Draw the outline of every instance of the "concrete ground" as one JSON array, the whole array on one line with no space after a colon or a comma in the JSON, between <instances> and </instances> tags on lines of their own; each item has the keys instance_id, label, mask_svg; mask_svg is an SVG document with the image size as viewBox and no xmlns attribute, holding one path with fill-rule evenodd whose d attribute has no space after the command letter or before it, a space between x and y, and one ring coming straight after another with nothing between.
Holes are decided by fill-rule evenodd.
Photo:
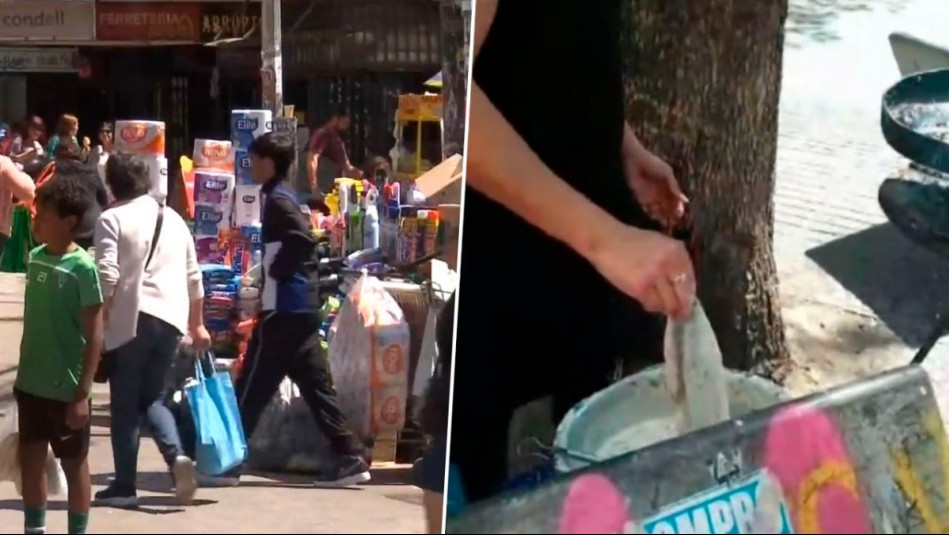
<instances>
[{"instance_id":1,"label":"concrete ground","mask_svg":"<svg viewBox=\"0 0 949 535\"><path fill-rule=\"evenodd\" d=\"M900 78L888 41L889 33L900 30L944 46L949 45L940 22L949 18L949 4L940 0L911 0L904 2L848 0L791 0L780 112L775 204L775 247L780 279L783 314L793 357L798 365L788 384L797 394L814 391L908 363L938 314L949 311L949 294L943 291L949 278L949 259L940 259L907 241L887 222L876 200L879 184L907 163L883 141L879 122L882 93ZM949 382L949 344L942 340L925 363L938 387ZM949 413L949 391L939 397L944 415Z\"/></svg>"},{"instance_id":2,"label":"concrete ground","mask_svg":"<svg viewBox=\"0 0 949 535\"><path fill-rule=\"evenodd\" d=\"M247 477L241 488L200 490L195 505L186 508L176 505L160 456L152 442L145 438L140 452L139 481L141 506L139 510L93 509L90 519L90 533L285 533L421 533L425 532L421 490L406 484L411 481L410 467L400 466L375 467L373 484L354 490L325 490L312 488L304 477ZM22 331L22 276L0 274L0 411L8 410L17 366L19 341ZM112 464L107 412L103 408L108 398L106 391L98 387L93 399L95 409L91 461L95 491L104 488L111 474ZM0 483L0 534L22 533L21 503L12 483ZM48 517L48 533L66 533L65 502L52 500Z\"/></svg>"}]
</instances>

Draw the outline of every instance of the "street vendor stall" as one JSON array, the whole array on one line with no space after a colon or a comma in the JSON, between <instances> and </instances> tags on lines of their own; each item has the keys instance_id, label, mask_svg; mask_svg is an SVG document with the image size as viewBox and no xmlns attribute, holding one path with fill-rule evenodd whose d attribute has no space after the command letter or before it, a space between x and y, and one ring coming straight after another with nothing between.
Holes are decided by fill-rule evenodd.
<instances>
[{"instance_id":1,"label":"street vendor stall","mask_svg":"<svg viewBox=\"0 0 949 535\"><path fill-rule=\"evenodd\" d=\"M443 122L443 96L436 94L407 94L399 96L399 106L396 112L394 135L397 143L390 153L396 178L400 180L413 180L432 168L441 158Z\"/></svg>"}]
</instances>

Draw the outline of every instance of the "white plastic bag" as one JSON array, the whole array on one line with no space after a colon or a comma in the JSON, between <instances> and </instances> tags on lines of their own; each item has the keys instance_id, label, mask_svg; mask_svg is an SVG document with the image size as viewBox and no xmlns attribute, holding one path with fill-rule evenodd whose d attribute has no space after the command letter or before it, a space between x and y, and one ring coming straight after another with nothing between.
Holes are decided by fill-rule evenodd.
<instances>
[{"instance_id":1,"label":"white plastic bag","mask_svg":"<svg viewBox=\"0 0 949 535\"><path fill-rule=\"evenodd\" d=\"M408 368L410 329L399 304L375 277L363 275L350 290L329 332L329 362L341 409L348 419L354 432L363 439L381 433L401 430L405 422L405 411L408 394Z\"/></svg>"},{"instance_id":2,"label":"white plastic bag","mask_svg":"<svg viewBox=\"0 0 949 535\"><path fill-rule=\"evenodd\" d=\"M15 404L6 409L6 415L0 428L0 481L14 481L18 494L22 495L21 471L18 456L18 412ZM63 497L67 495L67 485L65 475L60 464L50 448L47 452L46 466L47 484L47 490L49 497Z\"/></svg>"},{"instance_id":3,"label":"white plastic bag","mask_svg":"<svg viewBox=\"0 0 949 535\"><path fill-rule=\"evenodd\" d=\"M714 332L701 306L697 302L690 317L685 321L680 322L669 320L666 325L664 352L666 385L673 400L680 409L679 430L681 434L730 420L730 412L725 371L721 352Z\"/></svg>"},{"instance_id":4,"label":"white plastic bag","mask_svg":"<svg viewBox=\"0 0 949 535\"><path fill-rule=\"evenodd\" d=\"M20 469L17 456L18 438L18 417L17 410L15 405L10 405L5 410L5 415L0 426L0 482L18 482L20 478Z\"/></svg>"}]
</instances>

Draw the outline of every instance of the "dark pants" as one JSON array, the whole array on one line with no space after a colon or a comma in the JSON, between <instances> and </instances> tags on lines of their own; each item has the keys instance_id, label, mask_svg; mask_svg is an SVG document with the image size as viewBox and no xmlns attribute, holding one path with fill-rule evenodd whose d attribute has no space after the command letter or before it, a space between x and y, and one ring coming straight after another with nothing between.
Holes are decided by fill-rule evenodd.
<instances>
[{"instance_id":1,"label":"dark pants","mask_svg":"<svg viewBox=\"0 0 949 535\"><path fill-rule=\"evenodd\" d=\"M115 485L131 490L135 490L141 424L144 419L166 463L170 467L177 457L184 454L175 419L165 403L168 374L179 344L181 334L170 324L146 314L140 314L136 338L117 349L110 377L111 409L111 435L115 468Z\"/></svg>"},{"instance_id":2,"label":"dark pants","mask_svg":"<svg viewBox=\"0 0 949 535\"><path fill-rule=\"evenodd\" d=\"M235 387L237 393L245 435L250 440L263 412L274 396L284 378L288 377L296 384L309 407L320 429L328 439L334 452L340 456L362 456L363 449L348 428L346 420L338 405L336 392L333 386L328 361L320 343L319 331L320 317L314 314L265 313L258 324L249 343L241 375Z\"/></svg>"}]
</instances>

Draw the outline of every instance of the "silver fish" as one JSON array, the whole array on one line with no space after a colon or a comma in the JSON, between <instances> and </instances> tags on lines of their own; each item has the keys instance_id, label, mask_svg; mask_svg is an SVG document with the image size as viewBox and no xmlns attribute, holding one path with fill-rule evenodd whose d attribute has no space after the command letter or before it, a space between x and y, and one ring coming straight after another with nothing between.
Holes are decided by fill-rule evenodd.
<instances>
[{"instance_id":1,"label":"silver fish","mask_svg":"<svg viewBox=\"0 0 949 535\"><path fill-rule=\"evenodd\" d=\"M665 334L664 353L665 366L664 373L666 386L680 413L679 430L682 434L730 420L730 414L725 371L721 352L713 330L701 306L697 302L690 317L684 321L668 321Z\"/></svg>"}]
</instances>

